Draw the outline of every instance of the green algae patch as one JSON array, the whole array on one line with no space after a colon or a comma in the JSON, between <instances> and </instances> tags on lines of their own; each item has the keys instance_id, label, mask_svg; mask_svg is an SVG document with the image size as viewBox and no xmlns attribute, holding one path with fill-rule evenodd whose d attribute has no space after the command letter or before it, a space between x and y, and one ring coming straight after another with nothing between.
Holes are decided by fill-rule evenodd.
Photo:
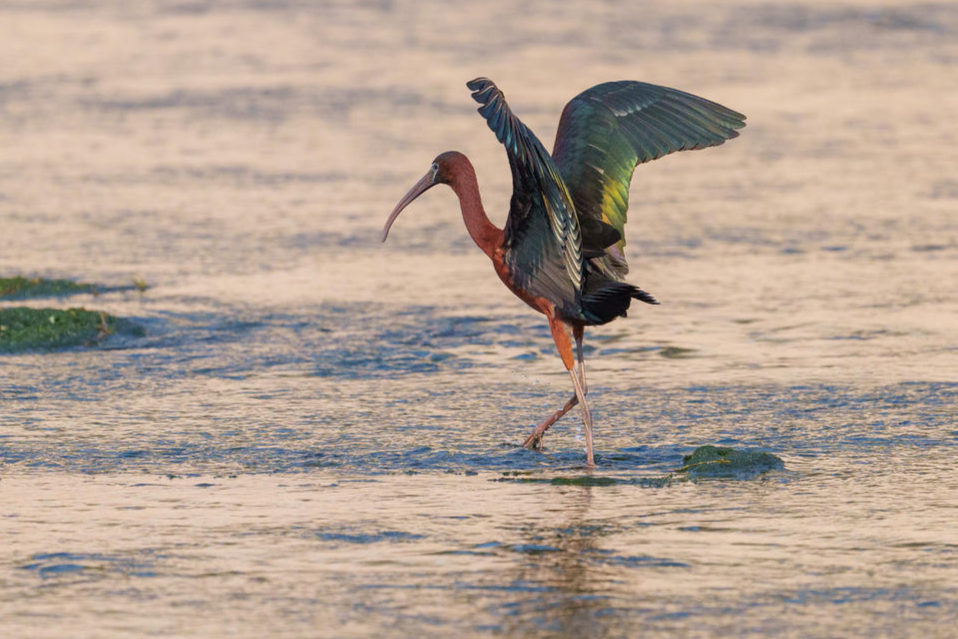
<instances>
[{"instance_id":1,"label":"green algae patch","mask_svg":"<svg viewBox=\"0 0 958 639\"><path fill-rule=\"evenodd\" d=\"M694 356L695 349L684 348L673 346L665 346L659 352L660 356L672 359L677 359L690 357Z\"/></svg>"},{"instance_id":2,"label":"green algae patch","mask_svg":"<svg viewBox=\"0 0 958 639\"><path fill-rule=\"evenodd\" d=\"M609 477L592 476L584 475L586 476L568 477L556 477L550 480L550 485L575 486L609 486L619 483L616 479Z\"/></svg>"},{"instance_id":3,"label":"green algae patch","mask_svg":"<svg viewBox=\"0 0 958 639\"><path fill-rule=\"evenodd\" d=\"M778 457L770 453L759 451L738 451L730 448L705 445L698 448L691 454L683 457L684 466L674 472L684 472L690 477L747 478L773 470L779 470L784 469L784 462Z\"/></svg>"},{"instance_id":4,"label":"green algae patch","mask_svg":"<svg viewBox=\"0 0 958 639\"><path fill-rule=\"evenodd\" d=\"M561 476L555 477L541 476L538 471L507 471L494 481L503 482L529 484L547 484L559 486L608 486L620 483L616 478L586 475L565 477Z\"/></svg>"},{"instance_id":5,"label":"green algae patch","mask_svg":"<svg viewBox=\"0 0 958 639\"><path fill-rule=\"evenodd\" d=\"M5 353L36 349L54 349L78 346L95 346L117 332L139 336L143 335L143 330L128 320L118 318L103 312L76 308L64 310L17 307L0 309L0 353Z\"/></svg>"},{"instance_id":6,"label":"green algae patch","mask_svg":"<svg viewBox=\"0 0 958 639\"><path fill-rule=\"evenodd\" d=\"M705 444L683 458L684 465L663 475L639 477L603 476L589 474L565 476L553 476L540 470L506 471L492 481L508 483L590 487L631 486L654 489L660 489L708 478L743 480L752 479L770 471L786 469L783 460L772 453L754 450L739 450Z\"/></svg>"},{"instance_id":7,"label":"green algae patch","mask_svg":"<svg viewBox=\"0 0 958 639\"><path fill-rule=\"evenodd\" d=\"M515 476L519 473L504 473L504 476L497 479L500 482L505 482L529 484L547 484L557 486L608 486L615 485L622 482L614 478L608 477L587 476L565 477L543 477Z\"/></svg>"},{"instance_id":8,"label":"green algae patch","mask_svg":"<svg viewBox=\"0 0 958 639\"><path fill-rule=\"evenodd\" d=\"M671 485L674 479L672 475L656 477L628 478L617 478L600 476L548 477L517 476L518 472L514 473L506 472L500 477L492 481L501 482L527 484L539 484L557 486L603 487L612 486L638 486L648 488L662 488Z\"/></svg>"},{"instance_id":9,"label":"green algae patch","mask_svg":"<svg viewBox=\"0 0 958 639\"><path fill-rule=\"evenodd\" d=\"M21 299L47 297L61 297L69 295L84 293L96 294L97 290L94 285L59 279L25 278L20 276L9 278L0 278L0 299Z\"/></svg>"}]
</instances>

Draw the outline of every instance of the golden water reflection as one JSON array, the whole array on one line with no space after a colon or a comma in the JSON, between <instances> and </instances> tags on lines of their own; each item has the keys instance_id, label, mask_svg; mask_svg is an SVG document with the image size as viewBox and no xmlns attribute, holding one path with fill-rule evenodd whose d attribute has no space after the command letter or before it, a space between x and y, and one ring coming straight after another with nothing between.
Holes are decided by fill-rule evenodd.
<instances>
[{"instance_id":1,"label":"golden water reflection","mask_svg":"<svg viewBox=\"0 0 958 639\"><path fill-rule=\"evenodd\" d=\"M0 274L75 278L113 288L144 278L150 288L27 303L98 308L143 324L148 337L111 339L104 348L0 357L0 636L25 637L701 636L941 636L958 623L958 483L954 470L958 326L957 129L958 10L953 3L884 0L691 2L380 2L47 1L0 4ZM689 90L749 115L742 137L714 150L678 154L641 167L633 180L627 250L632 279L663 302L585 336L600 476L620 483L591 487L548 484L582 472L577 420L558 423L538 457L515 447L536 420L558 408L571 392L543 321L507 292L463 228L453 193L434 189L399 221L385 247L377 239L386 214L437 153L456 148L472 158L490 218L502 224L511 194L509 166L463 84L478 75L495 79L520 117L550 146L562 107L574 94L598 82L632 78ZM771 450L785 459L786 471L753 480L643 485L680 465L682 455L705 443Z\"/></svg>"},{"instance_id":2,"label":"golden water reflection","mask_svg":"<svg viewBox=\"0 0 958 639\"><path fill-rule=\"evenodd\" d=\"M839 615L812 620L789 615L808 606L835 608L865 627L879 622L871 617L901 597L913 602L909 616L916 627L935 628L935 610L951 605L940 584L956 577L953 509L942 502L958 494L954 481L917 503L894 501L895 489L839 478L817 482L813 494L779 478L733 485L724 482L680 483L664 488L558 486L518 483L487 475L392 476L360 481L324 473L318 475L172 478L42 476L4 479L4 593L33 592L28 608L8 598L3 601L8 636L28 636L38 615L49 618L54 629L66 622L122 635L126 628L184 636L218 635L226 618L237 636L254 636L268 628L289 636L312 627L318 636L357 636L389 629L517 636L622 636L639 625L653 637L702 626L751 625L773 632L784 624L817 632L843 632L850 620ZM835 490L844 493L843 507L835 511ZM206 610L212 614L183 616L183 609Z\"/></svg>"}]
</instances>

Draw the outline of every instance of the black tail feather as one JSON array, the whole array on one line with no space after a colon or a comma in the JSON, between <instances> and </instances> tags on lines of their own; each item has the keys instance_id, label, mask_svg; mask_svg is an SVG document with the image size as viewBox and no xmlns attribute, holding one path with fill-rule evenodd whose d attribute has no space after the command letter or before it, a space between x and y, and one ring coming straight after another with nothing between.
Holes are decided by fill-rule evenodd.
<instances>
[{"instance_id":1,"label":"black tail feather","mask_svg":"<svg viewBox=\"0 0 958 639\"><path fill-rule=\"evenodd\" d=\"M652 295L645 291L640 289L636 288L632 295L633 298L641 301L645 303L654 305L658 305L659 303Z\"/></svg>"},{"instance_id":2,"label":"black tail feather","mask_svg":"<svg viewBox=\"0 0 958 639\"><path fill-rule=\"evenodd\" d=\"M658 304L654 297L648 293L630 284L606 280L597 286L589 287L581 299L581 307L583 312L593 324L605 324L617 318L626 316L632 300L636 299L649 304Z\"/></svg>"}]
</instances>

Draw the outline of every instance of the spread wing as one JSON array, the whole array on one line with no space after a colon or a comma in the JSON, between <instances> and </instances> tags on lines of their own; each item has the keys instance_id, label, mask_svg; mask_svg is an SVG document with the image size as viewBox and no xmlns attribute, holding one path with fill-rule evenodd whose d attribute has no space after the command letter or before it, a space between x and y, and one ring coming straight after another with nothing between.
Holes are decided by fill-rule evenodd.
<instances>
[{"instance_id":1,"label":"spread wing","mask_svg":"<svg viewBox=\"0 0 958 639\"><path fill-rule=\"evenodd\" d=\"M601 84L584 91L568 103L561 116L552 157L573 198L574 207L585 228L587 220L598 220L615 228L619 237L614 247L609 247L610 259L606 263L618 276L628 272L622 250L625 245L624 228L627 218L630 181L636 166L677 151L699 149L718 145L738 135L737 129L744 127L745 116L711 101L674 89L633 81L620 81Z\"/></svg>"},{"instance_id":2,"label":"spread wing","mask_svg":"<svg viewBox=\"0 0 958 639\"><path fill-rule=\"evenodd\" d=\"M513 279L517 285L534 295L544 297L570 312L578 313L578 303L584 277L581 233L571 196L552 158L535 135L512 113L502 93L493 82L484 77L466 83L475 100L481 105L478 110L507 152L513 179L513 192L505 233L507 259Z\"/></svg>"}]
</instances>

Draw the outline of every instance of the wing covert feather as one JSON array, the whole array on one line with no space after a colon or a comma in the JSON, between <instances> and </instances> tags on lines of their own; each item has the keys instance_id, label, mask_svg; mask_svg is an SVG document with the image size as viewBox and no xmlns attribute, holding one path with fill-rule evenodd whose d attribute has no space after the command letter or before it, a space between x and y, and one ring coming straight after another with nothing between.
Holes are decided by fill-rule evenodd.
<instances>
[{"instance_id":1,"label":"wing covert feather","mask_svg":"<svg viewBox=\"0 0 958 639\"><path fill-rule=\"evenodd\" d=\"M514 115L497 86L487 78L479 78L467 83L475 100L481 105L478 110L507 152L513 179L513 193L505 233L505 239L517 284L536 295L544 296L558 305L564 304L571 308L577 308L584 275L581 232L571 196L552 158L535 135Z\"/></svg>"},{"instance_id":2,"label":"wing covert feather","mask_svg":"<svg viewBox=\"0 0 958 639\"><path fill-rule=\"evenodd\" d=\"M674 89L635 81L621 81L601 84L584 91L567 104L561 116L552 157L572 197L576 213L583 219L587 217L607 223L619 231L618 254L614 269L623 276L627 271L622 252L625 242L624 228L627 218L630 182L636 166L674 152L716 146L739 135L737 130L745 126L745 116L714 102Z\"/></svg>"}]
</instances>

